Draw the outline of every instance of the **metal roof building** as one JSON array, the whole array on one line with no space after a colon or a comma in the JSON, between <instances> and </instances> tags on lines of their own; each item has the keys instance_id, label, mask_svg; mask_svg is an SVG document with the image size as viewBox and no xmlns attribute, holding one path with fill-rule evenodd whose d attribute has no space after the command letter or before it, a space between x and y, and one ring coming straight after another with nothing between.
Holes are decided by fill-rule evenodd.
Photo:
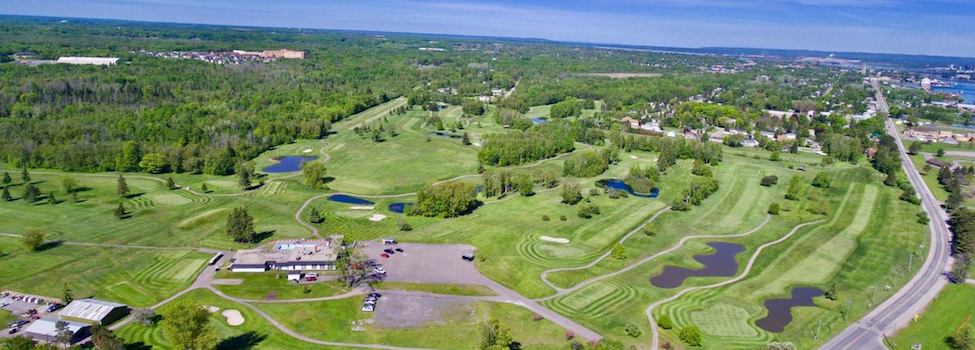
<instances>
[{"instance_id":1,"label":"metal roof building","mask_svg":"<svg viewBox=\"0 0 975 350\"><path fill-rule=\"evenodd\" d=\"M89 65L101 65L108 66L115 65L120 58L108 57L61 57L55 62L62 64Z\"/></svg>"},{"instance_id":2,"label":"metal roof building","mask_svg":"<svg viewBox=\"0 0 975 350\"><path fill-rule=\"evenodd\" d=\"M128 314L128 309L126 305L104 301L93 299L81 299L73 301L60 311L58 315L63 320L105 325L113 322L123 317Z\"/></svg>"},{"instance_id":3,"label":"metal roof building","mask_svg":"<svg viewBox=\"0 0 975 350\"><path fill-rule=\"evenodd\" d=\"M45 318L32 322L25 330L26 335L34 339L52 343L57 341L58 336L57 323L59 320L51 318ZM70 342L75 343L89 336L90 325L71 321L65 321L68 330L72 332Z\"/></svg>"}]
</instances>

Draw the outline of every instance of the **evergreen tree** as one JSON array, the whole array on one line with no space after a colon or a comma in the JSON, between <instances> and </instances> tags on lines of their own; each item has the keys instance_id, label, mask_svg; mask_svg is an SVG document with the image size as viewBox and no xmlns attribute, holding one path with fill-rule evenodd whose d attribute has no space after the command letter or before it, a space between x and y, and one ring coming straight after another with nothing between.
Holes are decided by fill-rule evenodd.
<instances>
[{"instance_id":1,"label":"evergreen tree","mask_svg":"<svg viewBox=\"0 0 975 350\"><path fill-rule=\"evenodd\" d=\"M246 243L253 242L255 236L253 219L249 214L245 207L237 207L232 212L227 221L226 230L229 236L237 242Z\"/></svg>"},{"instance_id":2,"label":"evergreen tree","mask_svg":"<svg viewBox=\"0 0 975 350\"><path fill-rule=\"evenodd\" d=\"M122 197L122 198L126 197L130 194L130 190L127 184L126 180L122 174L120 173L117 180L117 193L118 197Z\"/></svg>"},{"instance_id":3,"label":"evergreen tree","mask_svg":"<svg viewBox=\"0 0 975 350\"><path fill-rule=\"evenodd\" d=\"M462 136L462 143L465 145L470 145L471 143L469 136L467 132L464 132Z\"/></svg>"},{"instance_id":4,"label":"evergreen tree","mask_svg":"<svg viewBox=\"0 0 975 350\"><path fill-rule=\"evenodd\" d=\"M124 341L114 334L108 327L97 324L91 327L91 340L96 350L125 350L125 345Z\"/></svg>"},{"instance_id":5,"label":"evergreen tree","mask_svg":"<svg viewBox=\"0 0 975 350\"><path fill-rule=\"evenodd\" d=\"M172 190L177 188L177 186L175 182L172 177L168 177L166 182L167 186L168 189Z\"/></svg>"},{"instance_id":6,"label":"evergreen tree","mask_svg":"<svg viewBox=\"0 0 975 350\"><path fill-rule=\"evenodd\" d=\"M23 166L21 174L21 179L23 183L29 183L31 180L31 178L27 168Z\"/></svg>"},{"instance_id":7,"label":"evergreen tree","mask_svg":"<svg viewBox=\"0 0 975 350\"><path fill-rule=\"evenodd\" d=\"M13 199L7 187L4 187L2 193L2 198L0 198L1 199L4 201L12 201Z\"/></svg>"},{"instance_id":8,"label":"evergreen tree","mask_svg":"<svg viewBox=\"0 0 975 350\"><path fill-rule=\"evenodd\" d=\"M246 163L239 163L236 167L236 172L238 179L238 183L242 189L248 189L251 185L251 179L253 175L254 170L252 166Z\"/></svg>"},{"instance_id":9,"label":"evergreen tree","mask_svg":"<svg viewBox=\"0 0 975 350\"><path fill-rule=\"evenodd\" d=\"M122 201L119 201L118 206L113 210L113 214L119 219L123 219L125 218L127 213L123 203Z\"/></svg>"},{"instance_id":10,"label":"evergreen tree","mask_svg":"<svg viewBox=\"0 0 975 350\"><path fill-rule=\"evenodd\" d=\"M67 304L71 303L74 299L73 291L70 288L67 283L68 282L64 282L62 293L62 303L66 305Z\"/></svg>"},{"instance_id":11,"label":"evergreen tree","mask_svg":"<svg viewBox=\"0 0 975 350\"><path fill-rule=\"evenodd\" d=\"M9 172L4 171L2 178L2 183L5 187L9 185L12 181L12 179L9 173Z\"/></svg>"},{"instance_id":12,"label":"evergreen tree","mask_svg":"<svg viewBox=\"0 0 975 350\"><path fill-rule=\"evenodd\" d=\"M209 190L205 182L201 186L201 191L204 193L209 193Z\"/></svg>"},{"instance_id":13,"label":"evergreen tree","mask_svg":"<svg viewBox=\"0 0 975 350\"><path fill-rule=\"evenodd\" d=\"M52 191L47 194L47 203L50 204L57 204L57 201L54 192Z\"/></svg>"},{"instance_id":14,"label":"evergreen tree","mask_svg":"<svg viewBox=\"0 0 975 350\"><path fill-rule=\"evenodd\" d=\"M316 208L312 207L310 210L309 215L309 221L313 223L320 223L323 221L318 210Z\"/></svg>"},{"instance_id":15,"label":"evergreen tree","mask_svg":"<svg viewBox=\"0 0 975 350\"><path fill-rule=\"evenodd\" d=\"M38 200L41 194L39 189L31 183L27 183L25 187L24 194L22 198L28 203L33 203Z\"/></svg>"}]
</instances>

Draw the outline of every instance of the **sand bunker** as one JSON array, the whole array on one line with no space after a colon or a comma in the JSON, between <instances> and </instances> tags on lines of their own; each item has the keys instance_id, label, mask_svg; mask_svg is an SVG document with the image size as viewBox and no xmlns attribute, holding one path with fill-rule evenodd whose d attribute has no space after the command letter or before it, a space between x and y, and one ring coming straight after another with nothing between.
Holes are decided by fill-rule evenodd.
<instances>
[{"instance_id":1,"label":"sand bunker","mask_svg":"<svg viewBox=\"0 0 975 350\"><path fill-rule=\"evenodd\" d=\"M352 206L348 208L352 210L373 210L374 208L374 206Z\"/></svg>"},{"instance_id":2,"label":"sand bunker","mask_svg":"<svg viewBox=\"0 0 975 350\"><path fill-rule=\"evenodd\" d=\"M566 244L571 243L569 239L562 238L558 238L546 236L540 236L539 239L543 241L557 243Z\"/></svg>"},{"instance_id":3,"label":"sand bunker","mask_svg":"<svg viewBox=\"0 0 975 350\"><path fill-rule=\"evenodd\" d=\"M313 150L309 148L304 149L302 152L305 153L311 153Z\"/></svg>"},{"instance_id":4,"label":"sand bunker","mask_svg":"<svg viewBox=\"0 0 975 350\"><path fill-rule=\"evenodd\" d=\"M244 318L238 310L229 309L222 312L221 315L225 317L229 325L234 326L238 326L244 323Z\"/></svg>"},{"instance_id":5,"label":"sand bunker","mask_svg":"<svg viewBox=\"0 0 975 350\"><path fill-rule=\"evenodd\" d=\"M635 159L640 159L636 156L632 155L628 156L632 159L637 160Z\"/></svg>"},{"instance_id":6,"label":"sand bunker","mask_svg":"<svg viewBox=\"0 0 975 350\"><path fill-rule=\"evenodd\" d=\"M207 310L211 313L215 313L219 311L220 309L219 307L213 306L206 306Z\"/></svg>"},{"instance_id":7,"label":"sand bunker","mask_svg":"<svg viewBox=\"0 0 975 350\"><path fill-rule=\"evenodd\" d=\"M386 218L386 215L375 213L377 214L372 214L368 219L371 221L376 222L380 221Z\"/></svg>"}]
</instances>

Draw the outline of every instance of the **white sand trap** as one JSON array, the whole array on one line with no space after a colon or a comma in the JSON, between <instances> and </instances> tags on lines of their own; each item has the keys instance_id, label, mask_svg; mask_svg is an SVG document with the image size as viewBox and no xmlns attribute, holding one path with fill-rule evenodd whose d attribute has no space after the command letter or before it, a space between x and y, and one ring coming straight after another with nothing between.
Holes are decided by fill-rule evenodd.
<instances>
[{"instance_id":1,"label":"white sand trap","mask_svg":"<svg viewBox=\"0 0 975 350\"><path fill-rule=\"evenodd\" d=\"M207 310L211 313L215 313L219 311L220 309L219 307L213 306L206 306Z\"/></svg>"},{"instance_id":2,"label":"white sand trap","mask_svg":"<svg viewBox=\"0 0 975 350\"><path fill-rule=\"evenodd\" d=\"M543 241L557 243L566 244L570 243L570 240L565 238L558 238L546 236L540 236L539 239Z\"/></svg>"},{"instance_id":3,"label":"white sand trap","mask_svg":"<svg viewBox=\"0 0 975 350\"><path fill-rule=\"evenodd\" d=\"M229 325L234 326L238 326L244 323L244 318L238 310L229 309L222 312L221 311L221 315L225 317Z\"/></svg>"},{"instance_id":4,"label":"white sand trap","mask_svg":"<svg viewBox=\"0 0 975 350\"><path fill-rule=\"evenodd\" d=\"M636 156L632 155L628 156L632 159L637 160L635 159L640 159Z\"/></svg>"},{"instance_id":5,"label":"white sand trap","mask_svg":"<svg viewBox=\"0 0 975 350\"><path fill-rule=\"evenodd\" d=\"M355 210L373 210L374 208L374 206L352 206L348 209Z\"/></svg>"},{"instance_id":6,"label":"white sand trap","mask_svg":"<svg viewBox=\"0 0 975 350\"><path fill-rule=\"evenodd\" d=\"M371 221L377 222L382 220L386 218L386 215L375 213L377 214L372 214L368 219Z\"/></svg>"},{"instance_id":7,"label":"white sand trap","mask_svg":"<svg viewBox=\"0 0 975 350\"><path fill-rule=\"evenodd\" d=\"M305 153L309 153L313 152L313 150L309 148L304 149L302 152Z\"/></svg>"}]
</instances>

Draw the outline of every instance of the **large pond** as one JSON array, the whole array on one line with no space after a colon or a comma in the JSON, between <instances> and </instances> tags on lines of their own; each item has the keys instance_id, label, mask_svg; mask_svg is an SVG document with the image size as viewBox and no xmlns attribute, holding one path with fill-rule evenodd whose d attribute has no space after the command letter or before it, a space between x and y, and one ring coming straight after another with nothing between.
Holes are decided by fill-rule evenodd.
<instances>
[{"instance_id":1,"label":"large pond","mask_svg":"<svg viewBox=\"0 0 975 350\"><path fill-rule=\"evenodd\" d=\"M764 318L757 320L756 325L765 330L774 333L782 332L787 325L793 320L791 308L802 306L814 306L813 298L824 295L823 291L817 288L809 287L799 287L791 289L791 298L785 299L771 299L764 302L765 306L768 311L768 315Z\"/></svg>"},{"instance_id":2,"label":"large pond","mask_svg":"<svg viewBox=\"0 0 975 350\"><path fill-rule=\"evenodd\" d=\"M373 205L374 202L361 198L353 196L342 194L335 194L327 197L328 200L336 202L357 205Z\"/></svg>"},{"instance_id":3,"label":"large pond","mask_svg":"<svg viewBox=\"0 0 975 350\"><path fill-rule=\"evenodd\" d=\"M659 188L655 187L651 189L650 193L637 193L628 185L622 180L618 179L605 179L601 180L598 180L596 184L601 187L627 192L630 195L639 197L652 198L657 198L659 195Z\"/></svg>"},{"instance_id":4,"label":"large pond","mask_svg":"<svg viewBox=\"0 0 975 350\"><path fill-rule=\"evenodd\" d=\"M399 202L395 203L392 203L388 205L388 210L395 213L400 213L400 214L404 213L407 207L412 205L415 203L410 203Z\"/></svg>"},{"instance_id":5,"label":"large pond","mask_svg":"<svg viewBox=\"0 0 975 350\"><path fill-rule=\"evenodd\" d=\"M264 172L269 173L283 173L300 171L303 164L317 159L315 156L282 156L273 158L276 163L263 169Z\"/></svg>"},{"instance_id":6,"label":"large pond","mask_svg":"<svg viewBox=\"0 0 975 350\"><path fill-rule=\"evenodd\" d=\"M693 258L705 267L698 269L690 269L682 267L666 266L660 274L650 279L650 282L655 286L661 288L676 288L683 284L688 278L695 277L708 277L731 276L736 275L738 264L734 257L745 250L743 246L737 244L724 242L710 242L706 244L716 250L715 252L707 255L698 255Z\"/></svg>"}]
</instances>

